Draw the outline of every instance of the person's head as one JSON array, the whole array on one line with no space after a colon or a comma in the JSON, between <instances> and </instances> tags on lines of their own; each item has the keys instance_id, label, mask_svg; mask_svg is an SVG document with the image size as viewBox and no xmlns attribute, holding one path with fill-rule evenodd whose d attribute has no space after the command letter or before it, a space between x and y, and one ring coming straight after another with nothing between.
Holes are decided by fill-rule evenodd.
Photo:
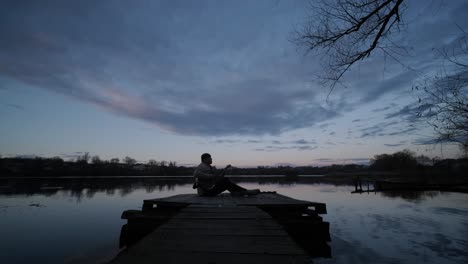
<instances>
[{"instance_id":1,"label":"person's head","mask_svg":"<svg viewBox=\"0 0 468 264\"><path fill-rule=\"evenodd\" d=\"M212 161L211 155L209 153L205 153L201 155L201 161L206 164L209 165L211 165Z\"/></svg>"}]
</instances>

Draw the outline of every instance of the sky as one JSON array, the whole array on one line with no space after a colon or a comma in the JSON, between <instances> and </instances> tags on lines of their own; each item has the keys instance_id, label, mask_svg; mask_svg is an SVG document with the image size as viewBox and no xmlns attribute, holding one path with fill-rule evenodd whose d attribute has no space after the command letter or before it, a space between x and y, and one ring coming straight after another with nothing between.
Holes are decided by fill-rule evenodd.
<instances>
[{"instance_id":1,"label":"sky","mask_svg":"<svg viewBox=\"0 0 468 264\"><path fill-rule=\"evenodd\" d=\"M150 159L175 161L180 165L198 165L201 153L212 153L214 165L221 166L228 164L240 167L290 165L294 166L357 163L367 163L375 154L390 153L406 149L432 157L456 158L460 151L455 144L430 144L434 136L432 128L414 117L417 97L411 88L422 79L440 72L442 57L436 50L452 48L461 29L468 29L468 1L407 1L403 19L407 25L394 40L406 47L406 52L394 60L379 53L354 66L343 79L344 86L337 86L328 97L330 87L321 85L317 76L321 72L320 56L305 51L291 41L295 31L303 26L310 14L308 1L86 1L1 1L0 20L0 153L3 157L18 156L59 156L65 159L72 159L87 152L105 159L129 156L143 163Z\"/></svg>"}]
</instances>

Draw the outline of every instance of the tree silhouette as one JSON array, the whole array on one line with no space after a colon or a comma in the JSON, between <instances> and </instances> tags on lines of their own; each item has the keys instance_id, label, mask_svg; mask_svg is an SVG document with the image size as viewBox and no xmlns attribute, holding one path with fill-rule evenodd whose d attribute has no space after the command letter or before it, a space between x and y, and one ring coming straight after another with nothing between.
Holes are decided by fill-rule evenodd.
<instances>
[{"instance_id":1,"label":"tree silhouette","mask_svg":"<svg viewBox=\"0 0 468 264\"><path fill-rule=\"evenodd\" d=\"M128 156L126 156L123 161L124 161L124 163L128 165L132 165L136 164L136 160Z\"/></svg>"},{"instance_id":2,"label":"tree silhouette","mask_svg":"<svg viewBox=\"0 0 468 264\"><path fill-rule=\"evenodd\" d=\"M103 163L103 162L98 155L96 155L91 158L91 162L94 164L99 164Z\"/></svg>"},{"instance_id":3,"label":"tree silhouette","mask_svg":"<svg viewBox=\"0 0 468 264\"><path fill-rule=\"evenodd\" d=\"M152 159L150 159L147 164L150 166L158 166L158 162L156 160Z\"/></svg>"},{"instance_id":4,"label":"tree silhouette","mask_svg":"<svg viewBox=\"0 0 468 264\"><path fill-rule=\"evenodd\" d=\"M394 43L391 38L396 33L400 31L404 23L401 17L405 9L404 0L321 0L310 4L311 17L301 29L296 32L293 40L297 45L306 47L309 51L323 51L324 72L322 78L327 82L331 82L331 88L330 93L343 76L355 63L368 57L377 49L393 57L393 49L401 47Z\"/></svg>"},{"instance_id":5,"label":"tree silhouette","mask_svg":"<svg viewBox=\"0 0 468 264\"><path fill-rule=\"evenodd\" d=\"M417 167L418 163L414 153L410 151L405 149L406 150L401 151L391 154L385 154L375 155L371 162L371 167L372 169L392 171L395 170L407 169L411 169Z\"/></svg>"},{"instance_id":6,"label":"tree silhouette","mask_svg":"<svg viewBox=\"0 0 468 264\"><path fill-rule=\"evenodd\" d=\"M440 50L445 60L442 70L435 76L423 79L422 85L417 85L412 88L420 93L418 97L419 106L417 115L428 122L427 123L433 127L438 137L438 142L444 142L448 141L460 143L462 149L465 153L468 148L468 35L465 31L462 36L458 39L458 44L454 49L449 52L446 50Z\"/></svg>"},{"instance_id":7,"label":"tree silhouette","mask_svg":"<svg viewBox=\"0 0 468 264\"><path fill-rule=\"evenodd\" d=\"M77 157L77 162L87 164L89 161L90 160L90 156L89 152L86 152L82 155Z\"/></svg>"},{"instance_id":8,"label":"tree silhouette","mask_svg":"<svg viewBox=\"0 0 468 264\"><path fill-rule=\"evenodd\" d=\"M330 94L346 72L357 62L367 58L379 50L398 61L394 54L404 48L398 45L392 38L405 26L402 17L406 9L405 0L320 0L311 3L311 16L302 29L297 31L294 40L298 45L306 47L309 51L323 51L322 55L324 70L322 77L325 82L331 82ZM426 78L421 85L416 85L415 89L424 92L419 97L420 107L417 114L425 119L434 129L438 136L439 142L453 141L462 144L462 149L468 149L468 111L467 92L468 70L468 49L466 32L460 40L460 48L451 52L441 51L448 65L436 76Z\"/></svg>"}]
</instances>

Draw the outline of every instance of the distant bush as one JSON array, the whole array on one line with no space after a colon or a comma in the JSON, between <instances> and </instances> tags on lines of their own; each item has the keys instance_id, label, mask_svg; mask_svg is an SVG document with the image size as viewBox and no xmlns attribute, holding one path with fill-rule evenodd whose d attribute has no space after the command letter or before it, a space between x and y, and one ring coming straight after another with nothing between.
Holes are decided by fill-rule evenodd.
<instances>
[{"instance_id":1,"label":"distant bush","mask_svg":"<svg viewBox=\"0 0 468 264\"><path fill-rule=\"evenodd\" d=\"M391 154L385 154L375 155L373 159L371 159L371 164L370 168L374 170L392 171L401 170L414 169L419 167L417 158L413 152L408 150L404 150Z\"/></svg>"}]
</instances>

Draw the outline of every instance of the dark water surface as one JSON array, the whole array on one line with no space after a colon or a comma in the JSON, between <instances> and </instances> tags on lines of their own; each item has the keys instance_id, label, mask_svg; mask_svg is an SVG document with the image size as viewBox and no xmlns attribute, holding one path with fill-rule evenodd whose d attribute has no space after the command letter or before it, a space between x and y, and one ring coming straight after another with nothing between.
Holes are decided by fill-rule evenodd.
<instances>
[{"instance_id":1,"label":"dark water surface","mask_svg":"<svg viewBox=\"0 0 468 264\"><path fill-rule=\"evenodd\" d=\"M144 199L156 198L185 193L193 193L190 178L169 178L164 180L151 178L139 179L112 178L108 179L94 179L70 178L68 179L44 179L0 180L0 263L101 263L113 257L118 251L120 230L125 221L120 219L122 211L129 209L140 209ZM234 179L247 188L257 188L268 190L299 199L327 203L328 214L324 216L324 220L330 222L332 259L314 259L314 263L468 263L468 194L458 193L424 192L352 194L353 186L337 186L329 184L318 184L301 177L297 182L285 181L278 178L263 178L254 179Z\"/></svg>"}]
</instances>

